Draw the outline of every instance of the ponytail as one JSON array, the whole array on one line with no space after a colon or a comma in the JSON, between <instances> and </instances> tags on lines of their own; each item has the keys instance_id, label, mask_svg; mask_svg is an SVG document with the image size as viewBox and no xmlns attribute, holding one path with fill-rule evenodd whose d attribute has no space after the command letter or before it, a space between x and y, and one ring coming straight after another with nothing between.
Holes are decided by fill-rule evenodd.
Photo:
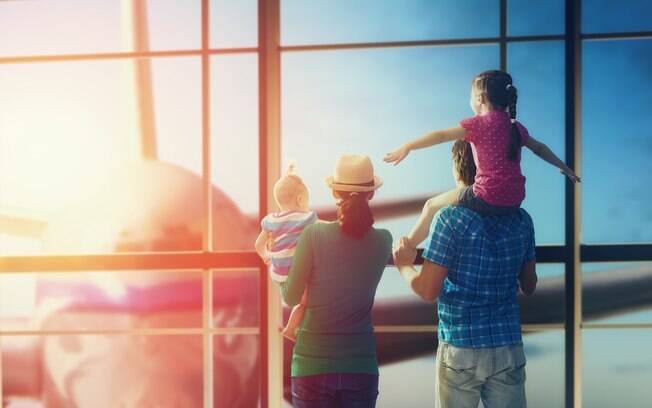
<instances>
[{"instance_id":1,"label":"ponytail","mask_svg":"<svg viewBox=\"0 0 652 408\"><path fill-rule=\"evenodd\" d=\"M516 90L518 89L511 84L506 85L508 108L511 121L511 140L508 154L508 158L513 161L518 162L521 145L521 138L516 121L516 116L517 112L516 107L518 95Z\"/></svg>"},{"instance_id":2,"label":"ponytail","mask_svg":"<svg viewBox=\"0 0 652 408\"><path fill-rule=\"evenodd\" d=\"M508 152L508 158L513 161L518 161L520 156L521 140L520 133L516 124L516 115L517 89L513 85L512 77L507 72L496 70L490 70L481 73L474 78L472 84L480 92L484 92L489 102L495 109L501 110L508 110L512 122L510 136L511 140Z\"/></svg>"},{"instance_id":3,"label":"ponytail","mask_svg":"<svg viewBox=\"0 0 652 408\"><path fill-rule=\"evenodd\" d=\"M368 201L372 193L366 192L351 192L335 191L336 195L342 200L338 203L337 213L338 217L338 221L342 229L345 234L354 238L361 239L370 230L374 223L374 219Z\"/></svg>"}]
</instances>

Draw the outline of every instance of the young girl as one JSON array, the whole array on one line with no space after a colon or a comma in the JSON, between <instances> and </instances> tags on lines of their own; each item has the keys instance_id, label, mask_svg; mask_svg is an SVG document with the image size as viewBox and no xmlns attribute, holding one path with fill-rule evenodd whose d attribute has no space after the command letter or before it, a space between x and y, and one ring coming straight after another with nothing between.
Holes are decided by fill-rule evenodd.
<instances>
[{"instance_id":1,"label":"young girl","mask_svg":"<svg viewBox=\"0 0 652 408\"><path fill-rule=\"evenodd\" d=\"M525 196L525 179L520 170L521 147L525 146L542 159L555 166L573 182L580 181L579 177L546 146L529 135L527 129L520 123L515 121L516 115L517 91L508 72L489 70L478 75L472 80L470 103L472 109L476 116L461 121L459 126L444 130L434 131L407 143L385 156L384 162L398 164L413 150L427 147L445 142L462 139L471 143L477 171L474 186L460 187L430 199L425 205L418 222L408 236L408 244L414 248L426 238L434 215L440 209L448 205L462 205L484 215L497 215L509 213L518 209Z\"/></svg>"},{"instance_id":2,"label":"young girl","mask_svg":"<svg viewBox=\"0 0 652 408\"><path fill-rule=\"evenodd\" d=\"M274 184L274 198L281 212L268 214L261 222L262 229L255 243L256 251L267 264L271 263L270 275L272 280L278 283L286 282L299 236L305 227L318 221L316 213L309 210L309 197L308 190L301 178L296 175L294 165L290 165L285 175ZM287 325L283 331L283 335L293 341L296 337L296 332L303 318L307 296L304 292L301 302L293 308Z\"/></svg>"}]
</instances>

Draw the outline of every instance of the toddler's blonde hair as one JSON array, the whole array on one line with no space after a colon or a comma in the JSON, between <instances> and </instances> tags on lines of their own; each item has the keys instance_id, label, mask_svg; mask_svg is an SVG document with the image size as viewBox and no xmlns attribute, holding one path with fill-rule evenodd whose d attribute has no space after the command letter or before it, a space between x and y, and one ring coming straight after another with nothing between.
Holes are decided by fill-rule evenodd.
<instances>
[{"instance_id":1,"label":"toddler's blonde hair","mask_svg":"<svg viewBox=\"0 0 652 408\"><path fill-rule=\"evenodd\" d=\"M296 174L297 167L296 162L292 161L288 165L284 175L274 184L274 197L278 206L281 207L287 206L293 203L299 194L307 194L308 190L302 179Z\"/></svg>"}]
</instances>

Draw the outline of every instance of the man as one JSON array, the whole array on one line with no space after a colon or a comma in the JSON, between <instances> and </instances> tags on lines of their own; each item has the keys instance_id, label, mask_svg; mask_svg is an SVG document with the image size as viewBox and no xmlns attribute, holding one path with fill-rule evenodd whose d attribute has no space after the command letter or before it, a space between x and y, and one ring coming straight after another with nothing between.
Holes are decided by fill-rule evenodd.
<instances>
[{"instance_id":1,"label":"man","mask_svg":"<svg viewBox=\"0 0 652 408\"><path fill-rule=\"evenodd\" d=\"M438 298L439 338L436 367L436 407L476 408L481 398L486 408L525 407L525 357L523 351L517 295L519 287L527 296L535 292L536 284L534 229L530 216L522 209L513 214L501 216L482 216L462 206L449 206L439 211L433 221L423 255L424 263L419 273L412 265L416 252L408 246L405 237L394 253L395 262L401 274L415 293L425 301L433 302ZM458 184L471 184L475 175L469 145L465 142L457 142L453 149L454 173Z\"/></svg>"}]
</instances>

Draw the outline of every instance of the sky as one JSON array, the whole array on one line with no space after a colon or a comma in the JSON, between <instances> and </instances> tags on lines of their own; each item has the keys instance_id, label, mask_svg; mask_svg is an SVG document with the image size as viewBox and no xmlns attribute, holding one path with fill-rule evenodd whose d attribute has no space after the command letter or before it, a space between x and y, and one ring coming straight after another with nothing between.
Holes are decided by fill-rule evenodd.
<instances>
[{"instance_id":1,"label":"sky","mask_svg":"<svg viewBox=\"0 0 652 408\"><path fill-rule=\"evenodd\" d=\"M468 105L470 82L476 73L499 66L499 46L493 45L289 52L282 53L282 153L284 164L294 159L310 190L313 207L333 204L323 182L340 153L368 154L385 183L375 200L403 198L438 193L453 187L449 144L414 152L396 168L382 163L382 155L406 141L434 129L452 126L472 114ZM134 115L133 63L129 60L0 65L0 208L51 218L76 200L77 191L126 161L139 160L133 141L139 137ZM582 59L582 243L651 242L652 236L652 191L642 183L652 172L652 115L652 40L584 41ZM281 12L281 43L287 45L488 37L499 35L498 1L356 0L283 0ZM258 202L258 113L257 54L211 56L212 180L247 214L256 214ZM122 1L0 1L0 39L0 56L130 51ZM152 60L154 101L159 159L201 174L201 67L199 57L169 57ZM535 138L547 144L559 157L564 158L564 46L561 40L531 43L511 43L508 48L508 68L519 91L518 118ZM625 395L646 397L633 378L650 380L652 363L635 352L650 341L647 331L604 332L595 330L585 334L586 406L601 407ZM523 207L533 215L538 244L563 244L563 211L564 177L528 151L522 155L527 194ZM149 0L150 47L154 50L198 49L200 42L200 1ZM582 29L586 33L652 30L652 3L642 0L584 0ZM212 0L211 47L256 47L256 0ZM563 32L563 1L509 0L508 5L508 35L557 35ZM563 334L555 332L528 335L531 378L551 378L563 368ZM430 360L417 360L384 368L388 379L411 373L430 373ZM39 245L0 234L2 254L39 253ZM389 268L378 292L382 298L409 293ZM397 237L408 232L415 216L379 222ZM532 388L527 393L542 400L550 395L561 406L563 391L559 375L545 395ZM600 351L625 337L629 346L618 356ZM561 265L544 265L539 268L544 278L563 274ZM647 311L615 321L650 321L652 314ZM603 395L599 384L607 379L617 385L613 394ZM584 265L586 271L639 265Z\"/></svg>"}]
</instances>

